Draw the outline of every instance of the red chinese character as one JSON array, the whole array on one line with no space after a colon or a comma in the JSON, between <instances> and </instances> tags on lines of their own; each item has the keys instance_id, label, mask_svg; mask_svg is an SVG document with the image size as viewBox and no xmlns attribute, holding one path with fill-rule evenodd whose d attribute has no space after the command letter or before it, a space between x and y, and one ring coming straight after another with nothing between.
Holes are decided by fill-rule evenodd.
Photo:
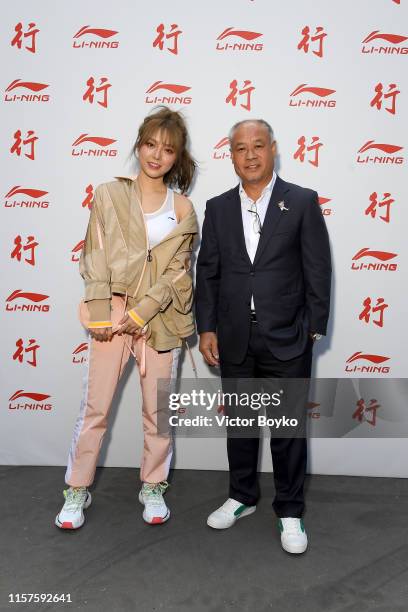
<instances>
[{"instance_id":1,"label":"red chinese character","mask_svg":"<svg viewBox=\"0 0 408 612\"><path fill-rule=\"evenodd\" d=\"M169 33L165 35L165 27L163 23L156 28L157 36L153 43L153 47L157 47L162 51L164 47L164 38L169 39L173 39L173 47L167 47L168 51L176 55L178 54L178 37L182 32L181 30L177 30L178 26L176 23L171 25Z\"/></svg>"},{"instance_id":2,"label":"red chinese character","mask_svg":"<svg viewBox=\"0 0 408 612\"><path fill-rule=\"evenodd\" d=\"M310 38L310 30L309 26L305 26L301 32L303 37L297 46L298 50L302 50L306 53L310 52L309 51L309 45L310 41L314 42L318 42L318 50L313 50L312 53L319 57L323 57L323 40L327 35L324 31L323 27L319 26L317 27L314 35Z\"/></svg>"},{"instance_id":3,"label":"red chinese character","mask_svg":"<svg viewBox=\"0 0 408 612\"><path fill-rule=\"evenodd\" d=\"M35 256L34 251L36 247L37 247L39 243L35 241L34 236L28 236L27 239L26 245L22 246L22 239L20 235L17 235L14 241L15 247L11 253L11 259L16 258L20 263L21 259L21 251L31 251L31 256L28 258L24 258L26 262L33 266L35 265Z\"/></svg>"},{"instance_id":4,"label":"red chinese character","mask_svg":"<svg viewBox=\"0 0 408 612\"><path fill-rule=\"evenodd\" d=\"M374 426L376 425L376 415L377 409L382 406L378 403L376 399L370 399L370 405L366 406L364 399L361 399L356 402L357 408L351 417L354 419L358 419L359 423L363 422L363 420ZM367 416L367 413L371 413L372 415L371 421Z\"/></svg>"},{"instance_id":5,"label":"red chinese character","mask_svg":"<svg viewBox=\"0 0 408 612\"><path fill-rule=\"evenodd\" d=\"M249 86L252 82L249 80L245 80L242 89L238 90L237 84L237 80L235 78L230 84L230 88L231 90L225 101L227 103L231 103L235 108L237 101L237 94L242 95L247 95L247 99L245 104L240 104L241 107L247 110L251 110L251 102L250 98L252 93L256 88L253 86Z\"/></svg>"},{"instance_id":6,"label":"red chinese character","mask_svg":"<svg viewBox=\"0 0 408 612\"><path fill-rule=\"evenodd\" d=\"M36 25L35 23L29 23L27 32L23 32L23 26L20 21L14 28L16 33L14 37L11 42L11 46L15 46L19 49L23 48L22 47L22 38L31 38L31 46L27 46L24 48L35 54L36 48L36 42L35 38L40 29L34 29Z\"/></svg>"},{"instance_id":7,"label":"red chinese character","mask_svg":"<svg viewBox=\"0 0 408 612\"><path fill-rule=\"evenodd\" d=\"M97 101L97 104L101 105L102 107L107 108L108 104L107 97L108 90L111 86L108 81L108 78L104 77L100 77L100 81L99 86L95 88L95 82L93 77L91 76L87 81L88 88L82 97L84 101L88 100L92 105L94 101L94 94L103 92L103 101Z\"/></svg>"},{"instance_id":8,"label":"red chinese character","mask_svg":"<svg viewBox=\"0 0 408 612\"><path fill-rule=\"evenodd\" d=\"M378 83L375 87L376 94L372 99L370 103L371 108L375 106L379 111L382 107L383 99L386 100L391 97L391 108L385 108L385 110L391 114L395 115L396 109L396 97L401 91L397 89L397 85L392 83L389 86L388 92L384 94L383 89L383 83Z\"/></svg>"},{"instance_id":9,"label":"red chinese character","mask_svg":"<svg viewBox=\"0 0 408 612\"><path fill-rule=\"evenodd\" d=\"M10 150L11 153L16 153L17 156L21 156L21 145L30 145L30 152L24 154L28 159L35 160L35 152L34 147L35 143L38 139L38 137L34 136L34 131L30 129L27 133L26 139L22 141L21 135L22 137L21 130L17 130L13 136L15 141Z\"/></svg>"},{"instance_id":10,"label":"red chinese character","mask_svg":"<svg viewBox=\"0 0 408 612\"><path fill-rule=\"evenodd\" d=\"M23 339L21 338L17 340L16 345L17 349L13 355L13 360L18 360L21 364L23 361L23 356L24 352L28 354L28 353L32 353L32 359L26 362L34 367L37 365L36 352L40 345L36 344L37 341L34 339L30 339L26 348L24 348Z\"/></svg>"},{"instance_id":11,"label":"red chinese character","mask_svg":"<svg viewBox=\"0 0 408 612\"><path fill-rule=\"evenodd\" d=\"M390 197L392 195L388 192L383 194L383 200L380 202L378 202L378 196L376 192L373 192L369 197L370 201L370 205L365 209L365 215L371 215L372 218L375 218L377 213L377 206L381 207L379 208L385 207L386 209L385 215L380 215L379 218L388 224L390 221L390 209L391 205L395 200Z\"/></svg>"},{"instance_id":12,"label":"red chinese character","mask_svg":"<svg viewBox=\"0 0 408 612\"><path fill-rule=\"evenodd\" d=\"M299 146L293 157L296 161L297 158L302 164L305 159L305 151L310 152L314 151L314 159L308 160L311 165L318 167L319 163L319 148L324 145L319 141L319 136L313 136L310 144L306 149L306 140L305 136L301 136L297 141Z\"/></svg>"},{"instance_id":13,"label":"red chinese character","mask_svg":"<svg viewBox=\"0 0 408 612\"><path fill-rule=\"evenodd\" d=\"M88 207L89 211L92 207L93 193L93 185L89 184L85 189L86 196L82 203L82 207Z\"/></svg>"},{"instance_id":14,"label":"red chinese character","mask_svg":"<svg viewBox=\"0 0 408 612\"><path fill-rule=\"evenodd\" d=\"M379 313L379 320L373 320L372 322L379 327L383 327L383 323L384 311L389 305L385 303L384 298L377 298L376 306L372 307L372 302L370 297L367 297L363 302L364 307L359 316L359 320L369 323L370 319L370 314Z\"/></svg>"}]
</instances>

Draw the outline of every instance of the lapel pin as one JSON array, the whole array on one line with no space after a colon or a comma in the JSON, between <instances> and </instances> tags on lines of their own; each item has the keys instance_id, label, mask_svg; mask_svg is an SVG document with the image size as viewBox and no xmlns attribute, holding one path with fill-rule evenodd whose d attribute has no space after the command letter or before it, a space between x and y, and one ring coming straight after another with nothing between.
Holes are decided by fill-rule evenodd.
<instances>
[{"instance_id":1,"label":"lapel pin","mask_svg":"<svg viewBox=\"0 0 408 612\"><path fill-rule=\"evenodd\" d=\"M289 208L285 207L285 203L284 201L280 201L279 203L278 201L278 207L279 207L281 211L289 211Z\"/></svg>"}]
</instances>

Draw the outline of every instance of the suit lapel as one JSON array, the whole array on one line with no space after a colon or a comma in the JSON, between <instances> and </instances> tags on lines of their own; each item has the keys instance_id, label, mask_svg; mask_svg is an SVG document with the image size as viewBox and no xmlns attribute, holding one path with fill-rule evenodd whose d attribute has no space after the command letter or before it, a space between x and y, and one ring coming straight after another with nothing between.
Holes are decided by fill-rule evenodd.
<instances>
[{"instance_id":1,"label":"suit lapel","mask_svg":"<svg viewBox=\"0 0 408 612\"><path fill-rule=\"evenodd\" d=\"M239 247L239 251L251 266L252 264L248 254L246 246L242 217L241 205L241 201L239 193L239 185L234 188L228 197L231 201L232 209L233 207L232 214L228 217L228 221L230 224L230 229L232 233L236 238Z\"/></svg>"},{"instance_id":2,"label":"suit lapel","mask_svg":"<svg viewBox=\"0 0 408 612\"><path fill-rule=\"evenodd\" d=\"M278 203L285 199L285 195L289 190L286 183L279 177L277 177L267 209L262 230L253 264L255 265L259 259L263 251L276 230L284 213L279 208Z\"/></svg>"}]
</instances>

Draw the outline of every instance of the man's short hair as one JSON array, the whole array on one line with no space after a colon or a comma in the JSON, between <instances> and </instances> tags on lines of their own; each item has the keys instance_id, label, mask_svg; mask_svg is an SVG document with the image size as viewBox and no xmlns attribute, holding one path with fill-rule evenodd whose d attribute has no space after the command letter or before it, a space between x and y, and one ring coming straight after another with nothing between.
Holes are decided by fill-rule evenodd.
<instances>
[{"instance_id":1,"label":"man's short hair","mask_svg":"<svg viewBox=\"0 0 408 612\"><path fill-rule=\"evenodd\" d=\"M273 142L274 138L273 130L270 124L266 120L262 119L245 119L234 124L231 129L228 135L229 142L231 145L234 134L236 130L242 125L246 123L257 123L263 125L267 129L270 139L271 143Z\"/></svg>"}]
</instances>

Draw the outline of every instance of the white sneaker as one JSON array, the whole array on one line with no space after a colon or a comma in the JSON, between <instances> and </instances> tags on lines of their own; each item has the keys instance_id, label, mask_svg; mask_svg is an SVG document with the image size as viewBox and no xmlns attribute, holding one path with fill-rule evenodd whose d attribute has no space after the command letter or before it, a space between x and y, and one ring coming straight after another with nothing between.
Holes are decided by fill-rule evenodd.
<instances>
[{"instance_id":1,"label":"white sneaker","mask_svg":"<svg viewBox=\"0 0 408 612\"><path fill-rule=\"evenodd\" d=\"M281 543L284 550L290 553L298 554L306 551L308 543L307 537L302 519L290 517L279 518L278 526L281 534Z\"/></svg>"},{"instance_id":2,"label":"white sneaker","mask_svg":"<svg viewBox=\"0 0 408 612\"><path fill-rule=\"evenodd\" d=\"M74 488L70 488L63 491L65 502L63 507L58 515L56 516L55 523L60 529L77 529L81 527L85 521L83 510L89 507L92 500L90 492L84 487Z\"/></svg>"},{"instance_id":3,"label":"white sneaker","mask_svg":"<svg viewBox=\"0 0 408 612\"><path fill-rule=\"evenodd\" d=\"M160 524L166 522L170 516L170 511L166 505L163 498L163 494L169 485L166 481L164 481L156 484L150 483L143 483L142 488L139 493L139 500L145 507L143 513L143 519L150 524Z\"/></svg>"},{"instance_id":4,"label":"white sneaker","mask_svg":"<svg viewBox=\"0 0 408 612\"><path fill-rule=\"evenodd\" d=\"M236 521L241 518L251 514L256 511L256 506L247 506L236 500L229 498L222 506L209 515L207 521L207 525L215 529L225 529L230 527L235 524Z\"/></svg>"}]
</instances>

